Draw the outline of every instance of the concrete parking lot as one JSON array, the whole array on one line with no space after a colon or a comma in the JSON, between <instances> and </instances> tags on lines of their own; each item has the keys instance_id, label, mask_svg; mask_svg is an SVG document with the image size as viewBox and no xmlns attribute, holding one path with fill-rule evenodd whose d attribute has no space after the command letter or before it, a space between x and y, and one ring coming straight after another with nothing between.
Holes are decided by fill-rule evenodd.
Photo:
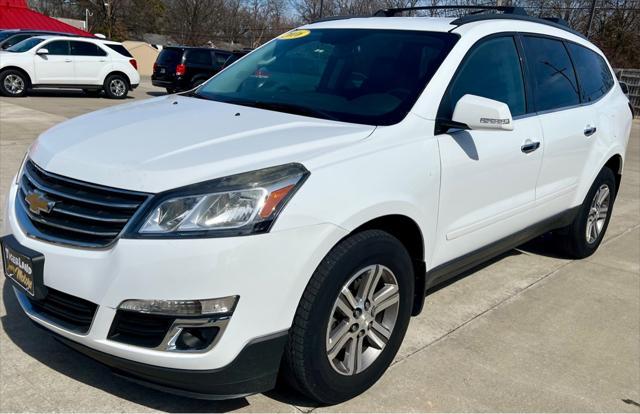
<instances>
[{"instance_id":1,"label":"concrete parking lot","mask_svg":"<svg viewBox=\"0 0 640 414\"><path fill-rule=\"evenodd\" d=\"M186 399L144 388L112 375L108 369L83 356L71 351L34 327L22 313L4 277L0 282L0 412L38 411L129 412L167 411L190 412L226 411L281 412L338 411L342 412L485 411L640 412L640 121L635 120L622 184L605 242L594 256L584 261L571 261L553 256L543 238L512 251L428 295L424 312L412 321L404 343L392 367L376 386L360 397L335 407L316 407L292 393L277 391L238 400L218 402ZM85 96L76 92L41 92L36 96L19 99L0 98L0 196L3 209L6 190L26 149L42 131L68 118L121 102ZM150 86L145 81L128 101L161 95L163 91Z\"/></svg>"}]
</instances>

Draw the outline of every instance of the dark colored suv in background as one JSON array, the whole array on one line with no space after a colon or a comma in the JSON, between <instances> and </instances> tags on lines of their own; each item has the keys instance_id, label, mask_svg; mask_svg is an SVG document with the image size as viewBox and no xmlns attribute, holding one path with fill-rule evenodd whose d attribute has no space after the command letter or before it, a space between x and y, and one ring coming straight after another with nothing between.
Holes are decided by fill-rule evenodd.
<instances>
[{"instance_id":1,"label":"dark colored suv in background","mask_svg":"<svg viewBox=\"0 0 640 414\"><path fill-rule=\"evenodd\" d=\"M207 48L185 47L180 46L176 47L164 47L158 57L154 65L152 77L152 83L154 86L163 87L170 93L191 89L199 85L221 70L226 62L233 54L232 52L217 49Z\"/></svg>"}]
</instances>

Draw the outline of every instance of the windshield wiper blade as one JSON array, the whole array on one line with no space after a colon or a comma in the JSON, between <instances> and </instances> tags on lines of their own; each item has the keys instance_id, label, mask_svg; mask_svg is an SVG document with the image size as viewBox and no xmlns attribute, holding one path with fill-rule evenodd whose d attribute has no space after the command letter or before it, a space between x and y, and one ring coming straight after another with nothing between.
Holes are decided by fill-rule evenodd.
<instances>
[{"instance_id":1,"label":"windshield wiper blade","mask_svg":"<svg viewBox=\"0 0 640 414\"><path fill-rule=\"evenodd\" d=\"M279 111L280 112L286 112L304 116L308 116L338 121L339 119L325 111L314 108L292 104L286 103L254 101L240 101L238 104L262 109Z\"/></svg>"}]
</instances>

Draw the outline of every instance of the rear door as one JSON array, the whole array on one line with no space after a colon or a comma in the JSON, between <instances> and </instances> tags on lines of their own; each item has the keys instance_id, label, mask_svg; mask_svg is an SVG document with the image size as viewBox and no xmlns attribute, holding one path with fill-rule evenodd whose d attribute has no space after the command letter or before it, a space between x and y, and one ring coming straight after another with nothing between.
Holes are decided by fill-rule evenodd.
<instances>
[{"instance_id":1,"label":"rear door","mask_svg":"<svg viewBox=\"0 0 640 414\"><path fill-rule=\"evenodd\" d=\"M479 41L467 54L453 78L441 103L438 118L450 120L457 101L466 94L477 95L505 103L509 106L513 119L513 131L467 130L453 130L437 135L441 160L441 175L440 208L438 214L438 234L441 239L434 253L434 264L442 264L476 250L534 224L530 212L535 203L535 187L542 159L542 133L538 120L528 109L524 70L520 57L518 44L512 35L501 35Z\"/></svg>"},{"instance_id":2,"label":"rear door","mask_svg":"<svg viewBox=\"0 0 640 414\"><path fill-rule=\"evenodd\" d=\"M72 59L74 63L76 82L78 84L94 85L103 83L102 76L105 66L109 64L108 59L107 52L92 42L76 41L70 41Z\"/></svg>"},{"instance_id":3,"label":"rear door","mask_svg":"<svg viewBox=\"0 0 640 414\"><path fill-rule=\"evenodd\" d=\"M581 106L578 83L572 60L564 43L558 39L533 35L525 35L522 40L533 87L534 105L542 126L545 140L544 157L537 186L537 201L543 214L550 216L568 209L575 198L590 147L594 141L597 130L593 109L588 106Z\"/></svg>"},{"instance_id":4,"label":"rear door","mask_svg":"<svg viewBox=\"0 0 640 414\"><path fill-rule=\"evenodd\" d=\"M35 54L34 59L34 66L36 77L36 84L52 84L56 85L75 84L75 78L74 67L70 51L69 41L63 40L54 40L39 46L38 50L43 48L48 50L48 54L44 55L40 54Z\"/></svg>"}]
</instances>

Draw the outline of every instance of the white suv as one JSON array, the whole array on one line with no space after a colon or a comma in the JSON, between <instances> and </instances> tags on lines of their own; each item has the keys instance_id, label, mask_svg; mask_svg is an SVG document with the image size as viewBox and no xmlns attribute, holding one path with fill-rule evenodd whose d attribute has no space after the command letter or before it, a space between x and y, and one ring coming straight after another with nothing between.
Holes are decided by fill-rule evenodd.
<instances>
[{"instance_id":1,"label":"white suv","mask_svg":"<svg viewBox=\"0 0 640 414\"><path fill-rule=\"evenodd\" d=\"M136 62L122 44L116 42L85 37L37 36L25 40L0 53L0 91L2 95L13 97L24 96L30 88L79 88L89 92L98 92L103 89L106 96L113 99L124 99L130 90L136 88L140 81Z\"/></svg>"},{"instance_id":2,"label":"white suv","mask_svg":"<svg viewBox=\"0 0 640 414\"><path fill-rule=\"evenodd\" d=\"M395 17L349 18L319 22L283 34L238 61L195 90L98 111L61 124L40 136L29 152L7 198L3 252L6 273L26 314L69 346L95 358L136 381L193 397L226 398L269 390L281 375L310 397L324 403L337 403L365 391L385 372L401 344L411 316L421 312L426 289L528 240L551 231L558 248L571 258L583 258L595 252L607 228L621 177L632 118L629 104L602 52L581 36L556 23L523 15L519 9L501 8L507 14L475 14L456 19Z\"/></svg>"}]
</instances>

